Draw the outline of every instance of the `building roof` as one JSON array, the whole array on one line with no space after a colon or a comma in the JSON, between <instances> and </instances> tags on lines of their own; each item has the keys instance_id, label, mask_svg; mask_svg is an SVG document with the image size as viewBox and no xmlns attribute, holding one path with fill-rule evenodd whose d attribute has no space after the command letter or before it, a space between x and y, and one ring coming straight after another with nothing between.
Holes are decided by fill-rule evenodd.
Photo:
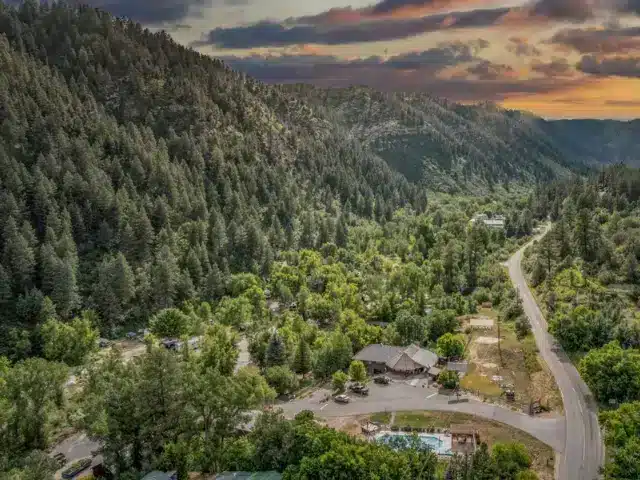
<instances>
[{"instance_id":1,"label":"building roof","mask_svg":"<svg viewBox=\"0 0 640 480\"><path fill-rule=\"evenodd\" d=\"M378 344L374 344L366 347L355 355L355 359L367 362L378 363L385 363L388 368L397 371L412 371L421 368L428 368L437 364L438 360L438 356L432 352L421 348L417 345L411 345L405 348Z\"/></svg>"},{"instance_id":2,"label":"building roof","mask_svg":"<svg viewBox=\"0 0 640 480\"><path fill-rule=\"evenodd\" d=\"M506 221L502 220L493 219L489 219L487 220L483 220L484 223L489 227L504 227Z\"/></svg>"},{"instance_id":3,"label":"building roof","mask_svg":"<svg viewBox=\"0 0 640 480\"><path fill-rule=\"evenodd\" d=\"M219 474L215 476L215 480L279 480L283 477L281 474L275 471L255 472L228 471Z\"/></svg>"},{"instance_id":4,"label":"building roof","mask_svg":"<svg viewBox=\"0 0 640 480\"><path fill-rule=\"evenodd\" d=\"M175 480L175 472L165 473L166 472L156 471L152 471L143 477L142 480Z\"/></svg>"},{"instance_id":5,"label":"building roof","mask_svg":"<svg viewBox=\"0 0 640 480\"><path fill-rule=\"evenodd\" d=\"M436 365L438 362L439 357L435 353L425 349L423 349L416 345L412 345L406 348L405 352L417 363L424 367L430 367Z\"/></svg>"},{"instance_id":6,"label":"building roof","mask_svg":"<svg viewBox=\"0 0 640 480\"><path fill-rule=\"evenodd\" d=\"M367 346L355 355L354 359L367 362L380 363L386 363L401 351L403 351L401 347L378 344L373 344Z\"/></svg>"}]
</instances>

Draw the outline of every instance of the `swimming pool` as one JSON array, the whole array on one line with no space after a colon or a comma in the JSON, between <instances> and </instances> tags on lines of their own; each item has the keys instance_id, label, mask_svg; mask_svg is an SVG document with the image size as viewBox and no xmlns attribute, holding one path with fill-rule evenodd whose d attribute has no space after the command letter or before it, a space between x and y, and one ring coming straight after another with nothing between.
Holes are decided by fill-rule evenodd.
<instances>
[{"instance_id":1,"label":"swimming pool","mask_svg":"<svg viewBox=\"0 0 640 480\"><path fill-rule=\"evenodd\" d=\"M418 433L417 436L424 446L427 446L433 450L437 455L452 455L452 438L450 434L426 433ZM412 433L384 431L379 433L375 436L375 440L380 443L390 443L394 437L412 437Z\"/></svg>"}]
</instances>

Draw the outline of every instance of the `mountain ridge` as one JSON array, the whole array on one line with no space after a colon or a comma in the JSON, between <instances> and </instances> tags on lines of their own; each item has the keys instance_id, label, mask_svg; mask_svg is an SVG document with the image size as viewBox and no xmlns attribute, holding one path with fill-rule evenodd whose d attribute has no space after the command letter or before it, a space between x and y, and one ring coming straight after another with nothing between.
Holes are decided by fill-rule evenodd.
<instances>
[{"instance_id":1,"label":"mountain ridge","mask_svg":"<svg viewBox=\"0 0 640 480\"><path fill-rule=\"evenodd\" d=\"M438 190L484 189L498 183L547 181L556 177L585 172L587 167L578 157L567 155L556 144L556 140L540 128L539 119L527 113L504 109L489 103L474 106L462 105L425 94L405 93L382 93L366 87L352 87L344 89L321 89L305 85L290 85L286 88L318 107L331 111L337 122L345 125L350 135L369 147L410 180Z\"/></svg>"}]
</instances>

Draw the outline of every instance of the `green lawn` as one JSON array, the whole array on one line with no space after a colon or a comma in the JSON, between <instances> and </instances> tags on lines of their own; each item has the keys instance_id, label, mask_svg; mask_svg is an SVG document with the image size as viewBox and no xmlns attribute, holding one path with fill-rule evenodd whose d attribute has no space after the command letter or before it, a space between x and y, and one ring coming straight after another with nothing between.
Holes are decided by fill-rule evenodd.
<instances>
[{"instance_id":1,"label":"green lawn","mask_svg":"<svg viewBox=\"0 0 640 480\"><path fill-rule=\"evenodd\" d=\"M448 428L452 424L469 421L470 418L474 418L469 415L455 412L448 413L450 412L409 411L407 412L397 412L394 425L401 427L405 426L425 428L430 426L440 428Z\"/></svg>"},{"instance_id":2,"label":"green lawn","mask_svg":"<svg viewBox=\"0 0 640 480\"><path fill-rule=\"evenodd\" d=\"M374 422L384 424L389 424L391 419L391 413L389 412L379 412L372 414L369 421Z\"/></svg>"}]
</instances>

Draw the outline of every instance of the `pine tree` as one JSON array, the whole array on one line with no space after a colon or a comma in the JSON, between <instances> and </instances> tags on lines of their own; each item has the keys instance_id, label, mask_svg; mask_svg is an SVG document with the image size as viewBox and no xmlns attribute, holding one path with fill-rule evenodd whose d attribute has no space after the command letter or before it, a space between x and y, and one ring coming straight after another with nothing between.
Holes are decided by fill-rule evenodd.
<instances>
[{"instance_id":1,"label":"pine tree","mask_svg":"<svg viewBox=\"0 0 640 480\"><path fill-rule=\"evenodd\" d=\"M152 270L152 275L153 281L151 286L154 308L159 310L173 306L178 292L178 285L180 281L180 271L175 257L168 246L164 245L160 250L156 256Z\"/></svg>"},{"instance_id":2,"label":"pine tree","mask_svg":"<svg viewBox=\"0 0 640 480\"><path fill-rule=\"evenodd\" d=\"M267 367L283 365L287 364L287 357L285 344L280 336L277 332L274 332L271 337L268 344L265 355L265 364Z\"/></svg>"},{"instance_id":3,"label":"pine tree","mask_svg":"<svg viewBox=\"0 0 640 480\"><path fill-rule=\"evenodd\" d=\"M58 313L64 318L68 318L73 310L79 306L80 300L78 293L78 288L76 280L76 275L73 267L69 261L58 260L55 275L55 284L50 296L57 308Z\"/></svg>"},{"instance_id":4,"label":"pine tree","mask_svg":"<svg viewBox=\"0 0 640 480\"><path fill-rule=\"evenodd\" d=\"M348 232L344 217L345 216L341 215L338 220L336 231L336 245L343 248L347 246Z\"/></svg>"},{"instance_id":5,"label":"pine tree","mask_svg":"<svg viewBox=\"0 0 640 480\"><path fill-rule=\"evenodd\" d=\"M6 308L10 301L12 297L11 292L11 280L4 267L0 263L0 309L3 313L0 313L0 318L9 312Z\"/></svg>"},{"instance_id":6,"label":"pine tree","mask_svg":"<svg viewBox=\"0 0 640 480\"><path fill-rule=\"evenodd\" d=\"M18 292L22 292L29 289L33 284L33 277L36 263L34 253L29 243L18 230L14 219L10 218L5 227L4 237L5 239L3 264L8 267L11 274L14 291Z\"/></svg>"},{"instance_id":7,"label":"pine tree","mask_svg":"<svg viewBox=\"0 0 640 480\"><path fill-rule=\"evenodd\" d=\"M310 347L306 341L302 338L301 338L297 347L293 365L293 368L296 373L303 375L307 373L311 370L311 351Z\"/></svg>"}]
</instances>

